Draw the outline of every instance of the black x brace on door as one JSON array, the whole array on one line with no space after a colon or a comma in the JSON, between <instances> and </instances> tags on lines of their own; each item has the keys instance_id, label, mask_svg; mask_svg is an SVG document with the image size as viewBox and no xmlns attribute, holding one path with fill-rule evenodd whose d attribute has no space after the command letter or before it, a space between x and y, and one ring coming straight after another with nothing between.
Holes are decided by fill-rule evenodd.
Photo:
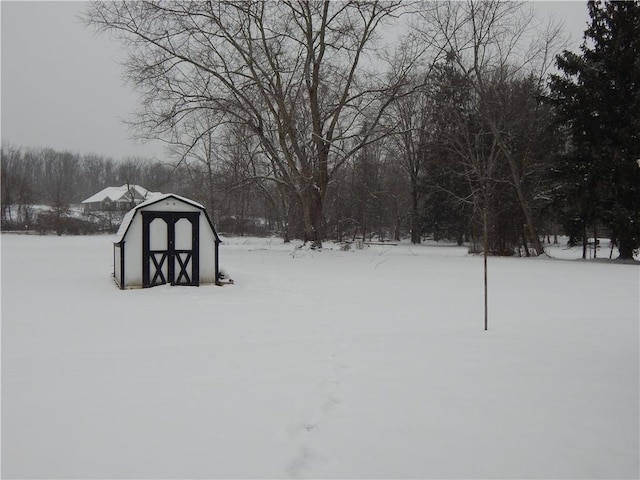
<instances>
[{"instance_id":1,"label":"black x brace on door","mask_svg":"<svg viewBox=\"0 0 640 480\"><path fill-rule=\"evenodd\" d=\"M143 287L145 288L163 284L195 286L199 286L199 218L200 212L174 212L142 211L143 230L142 235L142 249ZM181 219L185 219L191 224L191 249L176 249L176 226ZM157 219L162 220L166 226L166 244L159 249L151 249L151 223Z\"/></svg>"}]
</instances>

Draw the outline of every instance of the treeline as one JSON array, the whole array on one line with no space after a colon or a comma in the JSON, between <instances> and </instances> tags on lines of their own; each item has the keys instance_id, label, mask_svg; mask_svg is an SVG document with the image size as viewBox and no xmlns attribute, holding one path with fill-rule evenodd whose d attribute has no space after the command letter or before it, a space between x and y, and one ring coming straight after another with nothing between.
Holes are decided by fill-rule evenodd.
<instances>
[{"instance_id":1,"label":"treeline","mask_svg":"<svg viewBox=\"0 0 640 480\"><path fill-rule=\"evenodd\" d=\"M43 231L54 230L58 233L93 232L106 226L97 222L82 222L70 215L70 206L78 203L108 186L116 186L144 181L151 190L167 184L171 178L171 169L165 165L134 158L118 161L96 155L82 155L66 151L62 152L47 148L33 149L3 145L1 159L2 177L1 181L2 209L2 230L14 230L35 229ZM36 209L37 205L46 205L51 208L43 212Z\"/></svg>"},{"instance_id":2,"label":"treeline","mask_svg":"<svg viewBox=\"0 0 640 480\"><path fill-rule=\"evenodd\" d=\"M205 203L218 221L232 234L266 234L275 232L268 225L269 215L262 211L255 211L258 199L232 187L226 191L224 180L217 171L214 185L215 195L211 198L209 189L203 187L202 180L190 166L133 157L119 160L94 154L82 154L45 148L26 148L4 144L1 151L1 212L2 230L36 230L41 232L80 233L114 232L123 214L112 212L80 215L71 208L108 186L140 185L151 191L178 193ZM43 211L42 206L48 207Z\"/></svg>"},{"instance_id":3,"label":"treeline","mask_svg":"<svg viewBox=\"0 0 640 480\"><path fill-rule=\"evenodd\" d=\"M500 128L508 126L517 145L510 146L511 165L492 140L490 126L479 112L479 100L451 65L443 64L420 93L399 101L386 115L385 121L403 133L386 133L383 127L379 139L365 146L347 160L333 174L327 189L323 207L323 238L340 241L367 240L398 240L409 237L416 244L426 237L469 242L476 252L482 249L482 209L486 206L491 254L508 255L520 252L525 255L535 252L535 239L562 234L552 196L555 180L551 174L563 138L554 124L552 108L543 103L543 88L531 79L511 79L491 85L501 104L495 111L500 114ZM182 157L181 166L196 186L191 194L210 208L223 223L220 228L238 234L241 220L264 219L271 231L288 239L305 237L303 204L260 149L258 140L244 130L219 124L213 132ZM528 230L525 212L529 214L534 233ZM229 214L234 214L235 225L231 225ZM523 196L520 202L516 182ZM486 198L479 195L486 190Z\"/></svg>"},{"instance_id":4,"label":"treeline","mask_svg":"<svg viewBox=\"0 0 640 480\"><path fill-rule=\"evenodd\" d=\"M329 32L350 48L351 56L322 64L315 53L328 46L291 33L272 46L265 38L277 31L274 17L309 20L299 28L323 32L328 18L335 19L351 8L372 21L401 13L399 4L347 5L332 17L330 4L318 3L317 8L302 12L280 5L220 3L218 12L188 3L168 12L158 5L145 5L136 15L161 16L177 30L163 45L142 43L157 67L153 79L141 65L129 73L153 94L161 84L167 97L154 103L171 111L154 119L160 123L177 117L171 112L192 108L189 120L172 129L178 158L197 181L211 209L224 203L220 193L234 191L232 211L267 219L285 239L300 238L313 243L323 239L394 238L409 236L416 243L426 236L469 242L472 250L502 255L543 253L543 242L560 233L569 234L571 243L582 243L585 257L589 240L607 235L627 259L639 245L640 181L638 138L638 92L639 2L588 3L593 25L586 31L581 55L566 52L556 60L560 73L550 77L559 30L531 30L533 19L520 4L490 1L417 4L410 35L401 41L403 56L392 58L388 75L373 77L364 68L358 85L348 84L358 55L375 53L361 47L367 34L366 26ZM213 47L208 66L225 65L225 74L214 74L175 46L186 38L199 39L206 29L193 21L193 13L214 22L220 31L220 50ZM194 87L191 77L174 76L173 63L177 58L210 80L200 93L207 104L195 104L185 92ZM133 13L109 5L97 23L105 28L123 30L140 47L139 32L130 32L118 21ZM296 58L283 58L287 42L293 51L308 57L306 69ZM233 30L234 21L254 25L258 36ZM322 72L345 80L333 86L321 76ZM616 116L625 111L623 127Z\"/></svg>"},{"instance_id":5,"label":"treeline","mask_svg":"<svg viewBox=\"0 0 640 480\"><path fill-rule=\"evenodd\" d=\"M159 188L171 181L171 170L167 165L138 158L131 158L119 161L110 158L92 154L86 155L44 148L39 149L18 147L10 145L2 145L2 211L7 213L9 204L15 204L21 206L37 204L47 204L51 206L77 204L107 186L113 186L144 181L152 189Z\"/></svg>"},{"instance_id":6,"label":"treeline","mask_svg":"<svg viewBox=\"0 0 640 480\"><path fill-rule=\"evenodd\" d=\"M85 190L58 201L49 185L55 177L46 173L34 182L52 206L82 198L109 184L138 183L151 190L172 191L200 201L212 212L220 232L232 234L279 234L287 241L296 237L319 247L323 240L409 239L416 244L426 237L468 242L471 250L499 255L542 254L543 242L562 232L586 249L590 238L610 237L623 258L631 258L640 244L640 86L640 2L588 3L591 20L580 53L565 52L557 56L560 30L552 25L542 30L524 4L489 0L480 2L177 2L170 8L161 3L139 3L134 10L113 2L93 3L86 19L100 30L117 31L134 53L126 71L143 96L138 126L145 135L161 138L170 144L166 164L112 161L111 172L138 165L138 176L92 171L90 159L78 159L77 182ZM375 43L382 31L400 31L396 39ZM21 203L16 187L5 201ZM5 171L5 152L3 147L3 207ZM558 73L547 75L554 63Z\"/></svg>"}]
</instances>

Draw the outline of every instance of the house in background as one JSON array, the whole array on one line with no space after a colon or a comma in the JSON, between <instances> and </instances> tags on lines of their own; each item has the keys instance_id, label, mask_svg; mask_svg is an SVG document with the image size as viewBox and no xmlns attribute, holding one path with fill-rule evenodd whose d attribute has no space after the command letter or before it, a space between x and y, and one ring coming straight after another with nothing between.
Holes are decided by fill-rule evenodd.
<instances>
[{"instance_id":1,"label":"house in background","mask_svg":"<svg viewBox=\"0 0 640 480\"><path fill-rule=\"evenodd\" d=\"M108 187L93 195L82 202L85 213L104 211L127 211L133 208L149 198L150 191L138 185L123 185L119 187Z\"/></svg>"}]
</instances>

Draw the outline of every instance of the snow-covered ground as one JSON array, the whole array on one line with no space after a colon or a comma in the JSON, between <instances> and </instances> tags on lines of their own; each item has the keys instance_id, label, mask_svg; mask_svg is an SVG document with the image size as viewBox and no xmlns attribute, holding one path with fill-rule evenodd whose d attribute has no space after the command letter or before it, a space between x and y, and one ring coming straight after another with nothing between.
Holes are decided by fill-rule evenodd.
<instances>
[{"instance_id":1,"label":"snow-covered ground","mask_svg":"<svg viewBox=\"0 0 640 480\"><path fill-rule=\"evenodd\" d=\"M297 249L276 239L229 239L221 248L221 265L236 282L231 286L181 287L118 291L110 279L113 236L73 237L2 235L2 478L591 478L637 478L639 474L639 266L605 261L576 261L579 250L552 249L551 254L565 258L490 258L490 331L483 330L482 259L452 245L378 246L342 252L336 245L321 252Z\"/></svg>"}]
</instances>

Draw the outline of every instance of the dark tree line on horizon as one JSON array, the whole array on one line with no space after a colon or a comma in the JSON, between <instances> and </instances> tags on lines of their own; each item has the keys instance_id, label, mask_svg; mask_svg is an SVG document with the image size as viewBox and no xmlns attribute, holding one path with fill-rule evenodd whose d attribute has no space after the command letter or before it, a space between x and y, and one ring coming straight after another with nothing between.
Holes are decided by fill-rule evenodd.
<instances>
[{"instance_id":1,"label":"dark tree line on horizon","mask_svg":"<svg viewBox=\"0 0 640 480\"><path fill-rule=\"evenodd\" d=\"M559 218L573 241L585 240L588 230L603 231L618 247L621 258L631 258L640 245L640 1L622 2L588 3L591 22L585 33L580 55L566 50L556 59L560 72L550 77L550 102L554 107L557 123L567 137L558 160L553 167Z\"/></svg>"},{"instance_id":2,"label":"dark tree line on horizon","mask_svg":"<svg viewBox=\"0 0 640 480\"><path fill-rule=\"evenodd\" d=\"M621 258L632 258L640 245L640 54L640 2L588 2L591 20L580 53L559 53L559 27L539 23L525 4L489 0L481 2L173 2L94 3L86 17L98 29L117 34L131 54L127 72L143 98L137 126L143 136L161 138L170 144L164 163L131 159L121 161L48 150L31 151L2 145L2 219L5 226L10 205L48 204L61 216L69 206L108 186L135 182L151 190L179 193L201 202L212 212L220 231L231 234L274 234L320 246L323 240L409 239L417 244L426 236L469 243L470 249L495 255L542 254L542 239L562 233L586 247L590 237L609 237L618 246ZM388 31L402 32L390 41Z\"/></svg>"}]
</instances>

